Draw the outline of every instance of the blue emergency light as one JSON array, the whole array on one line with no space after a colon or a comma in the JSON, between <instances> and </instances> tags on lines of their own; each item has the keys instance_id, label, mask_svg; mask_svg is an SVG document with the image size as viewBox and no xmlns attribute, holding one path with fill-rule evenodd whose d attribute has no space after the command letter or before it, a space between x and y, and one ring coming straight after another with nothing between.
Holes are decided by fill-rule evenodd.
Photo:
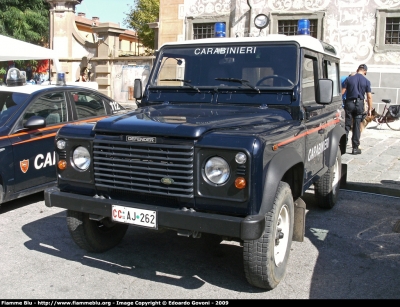
<instances>
[{"instance_id":1,"label":"blue emergency light","mask_svg":"<svg viewBox=\"0 0 400 307\"><path fill-rule=\"evenodd\" d=\"M214 29L215 37L226 37L226 24L223 22L217 22L216 24L215 22Z\"/></svg>"},{"instance_id":2,"label":"blue emergency light","mask_svg":"<svg viewBox=\"0 0 400 307\"><path fill-rule=\"evenodd\" d=\"M302 19L298 20L298 28L297 33L300 35L310 35L310 21L307 19Z\"/></svg>"},{"instance_id":3,"label":"blue emergency light","mask_svg":"<svg viewBox=\"0 0 400 307\"><path fill-rule=\"evenodd\" d=\"M65 74L64 72L58 72L57 75L57 80L56 85L66 85Z\"/></svg>"}]
</instances>

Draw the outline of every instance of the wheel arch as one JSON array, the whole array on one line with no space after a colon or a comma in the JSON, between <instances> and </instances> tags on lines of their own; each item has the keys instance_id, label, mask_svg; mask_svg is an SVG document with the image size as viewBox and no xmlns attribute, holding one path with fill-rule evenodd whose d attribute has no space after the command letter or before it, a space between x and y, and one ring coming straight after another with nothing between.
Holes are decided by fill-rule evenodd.
<instances>
[{"instance_id":1,"label":"wheel arch","mask_svg":"<svg viewBox=\"0 0 400 307\"><path fill-rule=\"evenodd\" d=\"M287 148L275 155L269 162L265 170L264 179L265 177L261 203L259 213L260 215L264 215L272 209L277 189L280 181L288 183L292 191L293 197L295 199L301 195L302 189L304 166L303 160L294 148Z\"/></svg>"},{"instance_id":2,"label":"wheel arch","mask_svg":"<svg viewBox=\"0 0 400 307\"><path fill-rule=\"evenodd\" d=\"M329 158L325 160L326 165L324 166L329 167L330 167L334 165L336 157L336 152L339 146L342 155L345 153L346 149L346 134L344 129L340 126L337 126L331 131L330 136L328 157Z\"/></svg>"}]
</instances>

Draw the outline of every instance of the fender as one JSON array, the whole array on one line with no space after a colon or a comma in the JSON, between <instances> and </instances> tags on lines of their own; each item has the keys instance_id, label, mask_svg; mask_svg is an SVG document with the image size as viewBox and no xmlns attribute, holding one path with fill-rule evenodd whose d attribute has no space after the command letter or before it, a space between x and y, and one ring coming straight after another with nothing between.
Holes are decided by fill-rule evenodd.
<instances>
[{"instance_id":1,"label":"fender","mask_svg":"<svg viewBox=\"0 0 400 307\"><path fill-rule=\"evenodd\" d=\"M345 135L345 131L343 127L339 126L335 126L330 133L329 139L330 139L329 149L327 153L327 157L325 160L325 165L326 167L330 167L334 165L338 148L339 144L340 146L340 141L343 135Z\"/></svg>"},{"instance_id":2,"label":"fender","mask_svg":"<svg viewBox=\"0 0 400 307\"><path fill-rule=\"evenodd\" d=\"M304 170L303 160L299 154L297 153L295 149L290 147L279 152L268 162L267 167L265 173L265 177L263 193L262 200L259 212L259 215L264 215L271 210L273 206L274 200L279 183L286 171L296 164L301 163Z\"/></svg>"}]
</instances>

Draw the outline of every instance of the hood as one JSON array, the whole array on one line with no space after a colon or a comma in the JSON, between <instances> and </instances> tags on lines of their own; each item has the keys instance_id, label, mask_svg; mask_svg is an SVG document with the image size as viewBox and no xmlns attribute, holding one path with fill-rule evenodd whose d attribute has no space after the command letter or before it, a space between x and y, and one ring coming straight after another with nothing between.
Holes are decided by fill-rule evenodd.
<instances>
[{"instance_id":1,"label":"hood","mask_svg":"<svg viewBox=\"0 0 400 307\"><path fill-rule=\"evenodd\" d=\"M279 122L292 119L290 115L286 110L262 108L258 106L234 106L202 104L186 104L184 105L163 105L151 106L138 109L120 116L114 116L100 120L95 127L95 132L142 135L150 136L164 136L197 138L209 130L229 129L252 125L258 125Z\"/></svg>"}]
</instances>

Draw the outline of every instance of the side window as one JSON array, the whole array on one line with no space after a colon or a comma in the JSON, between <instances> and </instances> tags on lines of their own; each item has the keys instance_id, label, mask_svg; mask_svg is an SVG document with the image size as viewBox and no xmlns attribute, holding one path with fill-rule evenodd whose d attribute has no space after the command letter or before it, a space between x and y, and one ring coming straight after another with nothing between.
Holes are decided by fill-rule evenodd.
<instances>
[{"instance_id":1,"label":"side window","mask_svg":"<svg viewBox=\"0 0 400 307\"><path fill-rule=\"evenodd\" d=\"M303 58L302 74L301 87L303 104L306 105L304 106L310 105L315 103L315 73L314 68L316 67L315 62L316 64L316 59L310 58Z\"/></svg>"},{"instance_id":2,"label":"side window","mask_svg":"<svg viewBox=\"0 0 400 307\"><path fill-rule=\"evenodd\" d=\"M324 62L324 66L326 67L327 71L327 78L332 80L334 84L333 89L333 96L338 96L340 95L339 76L339 70L338 63L333 62L326 60Z\"/></svg>"},{"instance_id":3,"label":"side window","mask_svg":"<svg viewBox=\"0 0 400 307\"><path fill-rule=\"evenodd\" d=\"M0 128L18 109L18 104L14 101L12 92L0 92Z\"/></svg>"},{"instance_id":4,"label":"side window","mask_svg":"<svg viewBox=\"0 0 400 307\"><path fill-rule=\"evenodd\" d=\"M75 106L77 115L77 119L83 119L91 117L100 116L106 115L106 111L103 100L101 97L89 92L77 91L79 92L72 92L73 101L75 102Z\"/></svg>"},{"instance_id":5,"label":"side window","mask_svg":"<svg viewBox=\"0 0 400 307\"><path fill-rule=\"evenodd\" d=\"M64 92L52 92L54 93L49 93L42 96L37 99L27 107L23 115L23 124L25 124L28 119L33 116L39 116L44 118L46 122L46 125L50 125L57 124L68 121L67 110L67 105Z\"/></svg>"}]
</instances>

